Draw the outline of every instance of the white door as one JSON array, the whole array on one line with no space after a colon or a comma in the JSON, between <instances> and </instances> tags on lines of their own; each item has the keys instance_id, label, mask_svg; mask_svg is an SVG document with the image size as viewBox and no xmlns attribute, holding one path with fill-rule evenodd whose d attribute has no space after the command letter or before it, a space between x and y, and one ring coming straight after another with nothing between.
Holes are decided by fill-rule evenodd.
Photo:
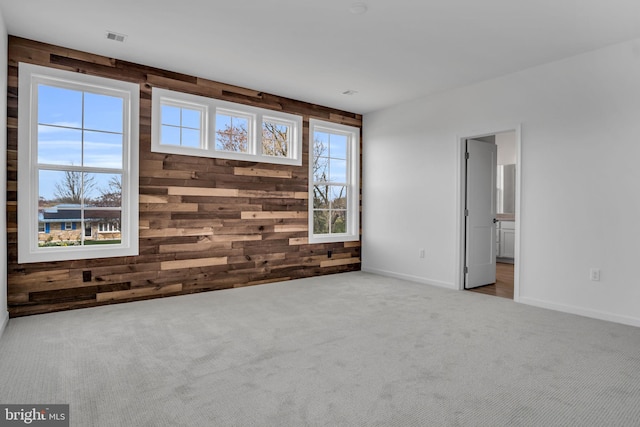
<instances>
[{"instance_id":1,"label":"white door","mask_svg":"<svg viewBox=\"0 0 640 427\"><path fill-rule=\"evenodd\" d=\"M465 288L468 289L489 284L496 283L496 197L497 149L496 144L473 140L467 140L466 157L466 194L465 229L466 234L465 271Z\"/></svg>"}]
</instances>

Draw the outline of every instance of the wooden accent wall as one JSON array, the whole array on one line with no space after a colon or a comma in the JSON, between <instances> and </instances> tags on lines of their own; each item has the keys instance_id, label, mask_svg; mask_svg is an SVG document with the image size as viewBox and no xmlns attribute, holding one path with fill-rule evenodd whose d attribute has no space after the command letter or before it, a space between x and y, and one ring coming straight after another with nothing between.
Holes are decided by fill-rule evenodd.
<instances>
[{"instance_id":1,"label":"wooden accent wall","mask_svg":"<svg viewBox=\"0 0 640 427\"><path fill-rule=\"evenodd\" d=\"M7 202L8 264L8 296L9 312L12 317L143 299L246 286L349 271L360 269L360 242L308 245L308 189L309 117L361 127L362 116L293 100L266 93L14 37L9 37ZM56 262L17 264L17 166L18 62L23 62L138 83L141 95L139 209L140 231L138 256ZM303 166L288 166L156 153L151 153L151 87L158 87L303 115ZM91 271L92 281L83 283L84 271Z\"/></svg>"}]
</instances>

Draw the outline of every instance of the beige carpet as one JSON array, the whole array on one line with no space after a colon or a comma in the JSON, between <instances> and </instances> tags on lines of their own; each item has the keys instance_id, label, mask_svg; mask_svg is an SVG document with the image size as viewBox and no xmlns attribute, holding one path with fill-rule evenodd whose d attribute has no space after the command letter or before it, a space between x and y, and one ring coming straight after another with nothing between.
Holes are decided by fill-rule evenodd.
<instances>
[{"instance_id":1,"label":"beige carpet","mask_svg":"<svg viewBox=\"0 0 640 427\"><path fill-rule=\"evenodd\" d=\"M72 426L565 426L640 426L640 329L521 305L509 300L467 292L457 292L358 272L267 285L13 319L0 340L0 403L69 403Z\"/></svg>"}]
</instances>

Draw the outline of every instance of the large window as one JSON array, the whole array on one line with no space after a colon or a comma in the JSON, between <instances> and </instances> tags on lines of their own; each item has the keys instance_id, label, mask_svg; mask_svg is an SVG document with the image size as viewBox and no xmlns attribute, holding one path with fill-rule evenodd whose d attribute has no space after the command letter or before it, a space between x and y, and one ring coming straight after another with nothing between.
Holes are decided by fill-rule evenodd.
<instances>
[{"instance_id":1,"label":"large window","mask_svg":"<svg viewBox=\"0 0 640 427\"><path fill-rule=\"evenodd\" d=\"M131 255L138 254L138 183L137 166L138 160L139 86L135 84L27 64L19 63L19 134L18 207L19 263ZM86 230L104 217L105 221L121 224L121 235L97 242ZM178 127L182 130L182 121Z\"/></svg>"},{"instance_id":2,"label":"large window","mask_svg":"<svg viewBox=\"0 0 640 427\"><path fill-rule=\"evenodd\" d=\"M310 142L309 229L309 242L316 243L342 241L353 241L359 239L359 128L311 119L310 124Z\"/></svg>"},{"instance_id":3,"label":"large window","mask_svg":"<svg viewBox=\"0 0 640 427\"><path fill-rule=\"evenodd\" d=\"M302 120L301 116L228 102L215 99L157 88L152 89L152 151L158 152L251 161L291 165L302 165Z\"/></svg>"}]
</instances>

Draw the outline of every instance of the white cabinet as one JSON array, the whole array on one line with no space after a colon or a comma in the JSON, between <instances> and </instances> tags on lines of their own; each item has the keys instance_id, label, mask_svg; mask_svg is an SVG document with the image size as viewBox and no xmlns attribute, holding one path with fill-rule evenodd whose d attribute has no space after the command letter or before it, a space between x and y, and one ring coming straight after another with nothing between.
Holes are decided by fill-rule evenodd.
<instances>
[{"instance_id":1,"label":"white cabinet","mask_svg":"<svg viewBox=\"0 0 640 427\"><path fill-rule=\"evenodd\" d=\"M497 257L502 258L514 258L515 254L515 221L499 221L497 224Z\"/></svg>"}]
</instances>

